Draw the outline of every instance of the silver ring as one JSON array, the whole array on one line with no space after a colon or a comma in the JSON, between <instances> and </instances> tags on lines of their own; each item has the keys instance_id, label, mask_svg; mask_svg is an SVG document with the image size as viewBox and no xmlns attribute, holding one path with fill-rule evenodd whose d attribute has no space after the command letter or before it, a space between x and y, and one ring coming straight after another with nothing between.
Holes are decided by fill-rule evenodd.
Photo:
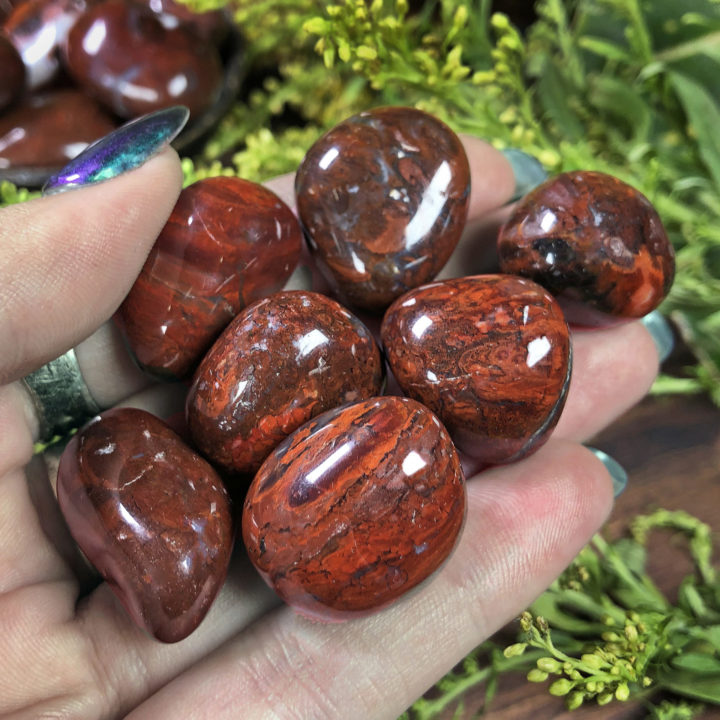
<instances>
[{"instance_id":1,"label":"silver ring","mask_svg":"<svg viewBox=\"0 0 720 720\"><path fill-rule=\"evenodd\" d=\"M22 379L34 403L40 428L40 441L47 442L57 436L63 436L72 430L81 426L88 420L100 412L100 408L93 398L82 376L75 352L72 349Z\"/></svg>"}]
</instances>

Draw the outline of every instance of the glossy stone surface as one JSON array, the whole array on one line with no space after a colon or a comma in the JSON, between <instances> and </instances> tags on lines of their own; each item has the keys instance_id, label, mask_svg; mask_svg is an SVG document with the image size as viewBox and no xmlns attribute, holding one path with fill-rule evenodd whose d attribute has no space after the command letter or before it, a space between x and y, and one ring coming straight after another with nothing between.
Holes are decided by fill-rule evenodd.
<instances>
[{"instance_id":1,"label":"glossy stone surface","mask_svg":"<svg viewBox=\"0 0 720 720\"><path fill-rule=\"evenodd\" d=\"M322 414L289 436L266 460L249 489L243 512L243 537L251 560L269 585L298 612L317 619L335 621L365 615L392 602L430 576L443 563L453 549L463 525L466 504L464 480L458 456L445 429L429 410L413 400L389 396L367 400Z\"/></svg>"},{"instance_id":2,"label":"glossy stone surface","mask_svg":"<svg viewBox=\"0 0 720 720\"><path fill-rule=\"evenodd\" d=\"M383 365L378 348L367 327L334 300L314 292L288 291L275 294L249 306L232 321L199 366L187 399L188 424L195 445L214 463L233 473L254 473L271 451L288 435L313 417L338 406L380 394L383 383Z\"/></svg>"},{"instance_id":3,"label":"glossy stone surface","mask_svg":"<svg viewBox=\"0 0 720 720\"><path fill-rule=\"evenodd\" d=\"M210 11L202 13L195 13L185 6L171 0L142 0L151 10L157 14L158 18L165 28L174 29L182 25L189 26L193 33L205 41L209 41L218 44L222 42L229 30L228 16L221 11Z\"/></svg>"},{"instance_id":4,"label":"glossy stone surface","mask_svg":"<svg viewBox=\"0 0 720 720\"><path fill-rule=\"evenodd\" d=\"M62 167L75 157L91 143L115 129L115 123L94 101L77 90L60 90L30 96L21 104L0 116L0 169L11 167Z\"/></svg>"},{"instance_id":5,"label":"glossy stone surface","mask_svg":"<svg viewBox=\"0 0 720 720\"><path fill-rule=\"evenodd\" d=\"M573 171L551 178L526 196L518 205L501 230L498 241L498 254L502 271L529 277L553 292L585 303L602 312L624 317L641 317L657 307L670 290L674 275L674 253L658 214L647 199L634 188L611 176L599 172Z\"/></svg>"},{"instance_id":6,"label":"glossy stone surface","mask_svg":"<svg viewBox=\"0 0 720 720\"><path fill-rule=\"evenodd\" d=\"M395 302L388 310L383 321L381 333L389 365L404 392L428 406L441 418L459 449L483 463L513 462L537 449L546 441L562 410L569 384L571 369L571 350L568 327L557 303L547 291L527 279L501 275L484 275L436 282L412 291Z\"/></svg>"},{"instance_id":7,"label":"glossy stone surface","mask_svg":"<svg viewBox=\"0 0 720 720\"><path fill-rule=\"evenodd\" d=\"M459 139L445 124L425 113L411 108L389 107L360 113L341 123L314 144L305 157L295 178L298 212L319 266L340 298L352 305L376 311L382 309L404 292L432 279L444 265L458 242L466 221L470 186L469 163Z\"/></svg>"},{"instance_id":8,"label":"glossy stone surface","mask_svg":"<svg viewBox=\"0 0 720 720\"><path fill-rule=\"evenodd\" d=\"M21 94L24 88L25 78L25 68L22 59L15 48L5 35L0 34L0 67L2 71L0 75L0 112L13 103Z\"/></svg>"},{"instance_id":9,"label":"glossy stone surface","mask_svg":"<svg viewBox=\"0 0 720 720\"><path fill-rule=\"evenodd\" d=\"M149 8L120 0L107 0L86 12L70 31L65 55L66 65L76 81L121 117L132 117L174 105L186 105L195 118L212 104L220 89L222 81L222 68L218 52L212 44L202 42L184 26L171 30L165 28Z\"/></svg>"},{"instance_id":10,"label":"glossy stone surface","mask_svg":"<svg viewBox=\"0 0 720 720\"><path fill-rule=\"evenodd\" d=\"M87 424L67 445L59 465L57 490L60 507L72 534L84 554L106 580L135 622L163 642L177 642L191 633L201 622L226 578L234 537L230 501L218 474L159 419L141 410L125 408L107 411Z\"/></svg>"},{"instance_id":11,"label":"glossy stone surface","mask_svg":"<svg viewBox=\"0 0 720 720\"><path fill-rule=\"evenodd\" d=\"M14 8L4 23L4 29L21 55L26 67L28 87L33 90L49 83L60 71L60 61L59 52L66 41L70 30L83 12L92 4L92 0L25 0Z\"/></svg>"},{"instance_id":12,"label":"glossy stone surface","mask_svg":"<svg viewBox=\"0 0 720 720\"><path fill-rule=\"evenodd\" d=\"M222 330L243 307L280 289L295 268L302 244L301 228L291 210L271 191L258 184L237 178L218 177L199 181L183 190L170 218L157 240L136 282L115 316L137 361L144 369L161 377L181 378L191 373Z\"/></svg>"}]
</instances>

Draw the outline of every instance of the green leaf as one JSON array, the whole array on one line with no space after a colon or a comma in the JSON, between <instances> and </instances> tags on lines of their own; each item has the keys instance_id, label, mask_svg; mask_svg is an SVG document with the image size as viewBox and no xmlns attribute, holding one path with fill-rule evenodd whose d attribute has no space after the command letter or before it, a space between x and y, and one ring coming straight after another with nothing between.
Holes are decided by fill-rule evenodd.
<instances>
[{"instance_id":1,"label":"green leaf","mask_svg":"<svg viewBox=\"0 0 720 720\"><path fill-rule=\"evenodd\" d=\"M538 91L539 99L547 116L556 123L560 135L571 141L578 141L584 137L584 129L581 123L568 106L567 99L572 93L572 89L562 76L550 61L546 60L541 69L538 82Z\"/></svg>"},{"instance_id":2,"label":"green leaf","mask_svg":"<svg viewBox=\"0 0 720 720\"><path fill-rule=\"evenodd\" d=\"M719 193L720 191L720 124L720 109L711 95L699 84L690 78L672 71L669 75L673 86L684 109L688 120L697 137L701 158L712 176Z\"/></svg>"},{"instance_id":3,"label":"green leaf","mask_svg":"<svg viewBox=\"0 0 720 720\"><path fill-rule=\"evenodd\" d=\"M647 552L645 547L630 538L623 538L613 543L613 548L630 570L639 575L645 572L647 557Z\"/></svg>"},{"instance_id":4,"label":"green leaf","mask_svg":"<svg viewBox=\"0 0 720 720\"><path fill-rule=\"evenodd\" d=\"M658 685L679 695L717 704L720 704L720 674L710 675L702 675L692 672L677 670L670 670L658 676Z\"/></svg>"},{"instance_id":5,"label":"green leaf","mask_svg":"<svg viewBox=\"0 0 720 720\"><path fill-rule=\"evenodd\" d=\"M649 135L651 120L650 108L640 95L638 89L621 80L605 75L593 77L591 88L591 97L593 104L611 116L611 122L616 125L620 123L628 125L636 142L644 142Z\"/></svg>"},{"instance_id":6,"label":"green leaf","mask_svg":"<svg viewBox=\"0 0 720 720\"><path fill-rule=\"evenodd\" d=\"M580 47L609 60L628 63L632 58L625 48L601 38L589 36L579 38L578 43Z\"/></svg>"},{"instance_id":7,"label":"green leaf","mask_svg":"<svg viewBox=\"0 0 720 720\"><path fill-rule=\"evenodd\" d=\"M671 665L675 668L703 675L711 674L720 675L720 658L705 653L691 652L684 652L671 660Z\"/></svg>"}]
</instances>

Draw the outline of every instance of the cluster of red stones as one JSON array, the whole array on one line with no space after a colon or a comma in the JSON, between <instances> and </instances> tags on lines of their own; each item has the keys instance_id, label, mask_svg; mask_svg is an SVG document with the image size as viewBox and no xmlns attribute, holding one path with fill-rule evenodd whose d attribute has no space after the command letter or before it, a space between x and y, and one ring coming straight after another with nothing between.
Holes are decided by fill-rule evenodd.
<instances>
[{"instance_id":1,"label":"cluster of red stones","mask_svg":"<svg viewBox=\"0 0 720 720\"><path fill-rule=\"evenodd\" d=\"M390 603L431 576L446 560L460 535L465 513L465 486L457 447L484 465L515 461L542 446L562 412L571 374L571 336L559 303L550 293L573 289L597 307L630 316L649 311L667 291L672 274L672 252L656 215L645 199L623 183L596 173L572 173L547 182L519 206L500 234L500 255L506 269L542 280L538 267L549 272L548 289L516 275L485 275L430 282L451 253L464 227L469 193L468 163L458 138L444 124L414 109L387 108L359 114L330 132L311 149L296 176L299 219L267 189L239 179L204 180L186 189L117 318L139 363L154 374L178 379L194 373L186 403L190 439L242 501L242 536L251 559L264 579L293 607L312 618L334 621L359 616ZM233 537L229 502L214 469L155 418L129 410L107 412L80 432L67 448L58 478L60 501L73 533L139 624L163 640L177 640L199 624L227 569ZM385 373L379 347L361 320L333 299L310 291L278 291L297 263L302 227L315 258L340 298L356 307L385 312L380 333L387 363L406 397L382 396Z\"/></svg>"},{"instance_id":2,"label":"cluster of red stones","mask_svg":"<svg viewBox=\"0 0 720 720\"><path fill-rule=\"evenodd\" d=\"M212 11L198 16L172 0L23 0L14 3L7 17L0 17L0 114L0 168L57 168L66 164L90 143L107 134L121 121L173 105L186 105L195 119L213 104L221 90L223 75L220 49L230 27L224 14ZM76 87L68 89L68 75Z\"/></svg>"}]
</instances>

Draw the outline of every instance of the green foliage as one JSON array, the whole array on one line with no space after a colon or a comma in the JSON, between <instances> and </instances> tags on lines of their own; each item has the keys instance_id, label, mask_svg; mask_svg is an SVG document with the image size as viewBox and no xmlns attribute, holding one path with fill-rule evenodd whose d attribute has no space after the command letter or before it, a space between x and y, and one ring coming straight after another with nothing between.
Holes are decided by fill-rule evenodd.
<instances>
[{"instance_id":1,"label":"green foliage","mask_svg":"<svg viewBox=\"0 0 720 720\"><path fill-rule=\"evenodd\" d=\"M691 700L720 705L720 583L712 561L712 540L709 526L681 511L658 510L650 515L637 517L631 525L631 538L609 543L597 535L563 574L520 620L525 645L544 652L527 675L530 681L549 680L549 694L565 697L570 710L592 701L601 705L636 698L651 700L651 695L663 690ZM694 565L694 573L683 580L679 588L677 605L673 606L657 588L645 571L647 541L651 532L657 529L668 529L682 533L688 538L688 551ZM652 718L690 718L699 713L700 705L683 701L650 705Z\"/></svg>"}]
</instances>

